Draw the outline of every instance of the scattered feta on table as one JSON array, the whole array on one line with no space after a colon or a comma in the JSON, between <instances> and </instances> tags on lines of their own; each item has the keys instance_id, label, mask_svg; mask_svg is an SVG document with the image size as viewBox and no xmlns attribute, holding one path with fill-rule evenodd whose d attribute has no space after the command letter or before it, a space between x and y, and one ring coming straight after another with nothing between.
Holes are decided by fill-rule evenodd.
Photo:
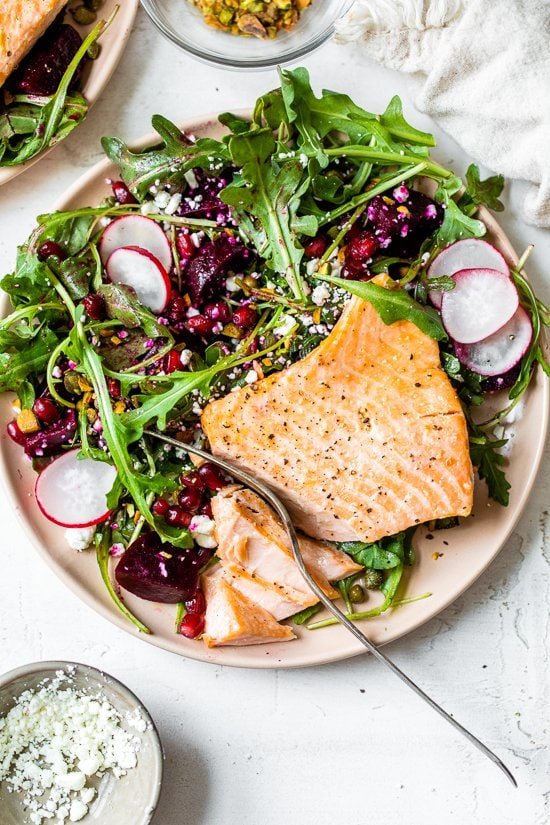
<instances>
[{"instance_id":1,"label":"scattered feta on table","mask_svg":"<svg viewBox=\"0 0 550 825\"><path fill-rule=\"evenodd\" d=\"M92 527L74 528L69 528L65 530L66 541L71 548L77 551L83 551L89 547L92 543L96 528L93 525Z\"/></svg>"}]
</instances>

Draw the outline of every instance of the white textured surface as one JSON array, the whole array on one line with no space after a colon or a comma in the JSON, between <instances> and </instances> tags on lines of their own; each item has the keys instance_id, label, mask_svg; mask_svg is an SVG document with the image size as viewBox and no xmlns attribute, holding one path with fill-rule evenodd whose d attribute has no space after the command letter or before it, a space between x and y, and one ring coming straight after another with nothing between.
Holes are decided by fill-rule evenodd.
<instances>
[{"instance_id":1,"label":"white textured surface","mask_svg":"<svg viewBox=\"0 0 550 825\"><path fill-rule=\"evenodd\" d=\"M527 510L496 562L463 598L427 626L387 649L397 662L502 756L518 777L520 788L515 791L495 768L370 659L364 657L328 667L301 671L261 672L226 670L177 658L138 641L99 618L58 582L29 544L4 500L0 500L2 530L0 580L0 671L40 658L72 659L99 666L126 682L144 701L158 724L167 754L165 787L154 825L361 825L377 822L393 825L546 825L550 821L549 680L550 527L542 512L548 509L550 467L547 459ZM13 264L15 243L27 237L36 214L44 212L74 179L100 157L99 136L116 133L130 140L148 131L150 115L158 111L176 120L209 111L248 106L259 92L275 85L275 73L249 74L228 73L193 62L159 37L141 13L130 47L105 96L82 127L44 161L0 191L0 271L7 271ZM403 95L406 112L420 128L433 129L430 120L413 112L403 79L373 65L354 66L345 47L329 45L306 61L318 90L323 86L347 92L372 111L380 111L395 91ZM550 290L544 277L550 252L550 234L527 227L519 216L520 186L507 190L507 210L501 220L519 252L530 242L537 244L529 269L542 296L549 300ZM468 161L451 140L442 135L437 159L463 171Z\"/></svg>"}]
</instances>

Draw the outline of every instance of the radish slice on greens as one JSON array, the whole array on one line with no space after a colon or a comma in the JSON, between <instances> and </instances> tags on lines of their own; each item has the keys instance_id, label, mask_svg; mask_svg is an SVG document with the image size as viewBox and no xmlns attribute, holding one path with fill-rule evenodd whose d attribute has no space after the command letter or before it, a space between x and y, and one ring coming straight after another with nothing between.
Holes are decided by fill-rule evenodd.
<instances>
[{"instance_id":1,"label":"radish slice on greens","mask_svg":"<svg viewBox=\"0 0 550 825\"><path fill-rule=\"evenodd\" d=\"M141 215L127 215L114 219L104 230L99 243L99 249L101 260L105 264L113 252L121 247L134 246L141 248L153 255L168 273L172 266L172 254L169 241L161 226L154 220Z\"/></svg>"},{"instance_id":2,"label":"radish slice on greens","mask_svg":"<svg viewBox=\"0 0 550 825\"><path fill-rule=\"evenodd\" d=\"M460 270L475 268L485 268L494 269L508 276L509 267L500 251L486 241L474 238L458 241L444 249L433 261L428 271L428 278L434 278L444 276L450 277ZM437 309L441 309L443 290L430 290L429 295L430 300Z\"/></svg>"},{"instance_id":3,"label":"radish slice on greens","mask_svg":"<svg viewBox=\"0 0 550 825\"><path fill-rule=\"evenodd\" d=\"M57 458L43 470L36 481L35 494L40 509L47 518L58 525L66 527L89 527L104 521L110 512L106 502L107 495L113 486L117 473L116 468L108 463L87 458L77 459L80 450L74 449Z\"/></svg>"},{"instance_id":4,"label":"radish slice on greens","mask_svg":"<svg viewBox=\"0 0 550 825\"><path fill-rule=\"evenodd\" d=\"M462 270L453 274L455 288L444 293L441 308L441 317L446 330L450 337L457 342L469 344L487 338L505 325L515 313L519 304L518 292L510 277L497 270L477 268Z\"/></svg>"},{"instance_id":5,"label":"radish slice on greens","mask_svg":"<svg viewBox=\"0 0 550 825\"><path fill-rule=\"evenodd\" d=\"M484 376L495 376L507 374L521 360L531 343L533 331L530 316L520 305L515 313L507 324L492 335L481 341L471 344L455 343L455 352L459 360L470 370Z\"/></svg>"},{"instance_id":6,"label":"radish slice on greens","mask_svg":"<svg viewBox=\"0 0 550 825\"><path fill-rule=\"evenodd\" d=\"M169 277L159 261L149 252L139 247L129 246L116 249L110 256L106 265L107 274L112 283L122 284L132 287L136 293L141 304L156 313L161 313L168 303L171 287Z\"/></svg>"}]
</instances>

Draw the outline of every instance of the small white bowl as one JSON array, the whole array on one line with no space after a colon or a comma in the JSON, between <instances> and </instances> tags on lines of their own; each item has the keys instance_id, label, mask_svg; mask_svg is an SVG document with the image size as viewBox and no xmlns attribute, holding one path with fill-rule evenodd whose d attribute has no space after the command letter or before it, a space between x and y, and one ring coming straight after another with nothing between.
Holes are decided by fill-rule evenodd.
<instances>
[{"instance_id":1,"label":"small white bowl","mask_svg":"<svg viewBox=\"0 0 550 825\"><path fill-rule=\"evenodd\" d=\"M159 799L163 772L163 754L160 739L153 721L143 704L129 689L117 680L97 669L83 664L61 661L45 661L28 664L15 669L0 677L0 717L4 716L14 705L19 695L29 689L36 689L42 682L52 680L58 671L70 671L73 687L93 692L99 688L106 698L123 716L138 709L147 726L142 734L137 766L120 779L116 779L107 772L97 787L98 795L90 806L89 812L80 822L84 825L148 825L151 821ZM0 808L2 825L26 825L30 820L21 803L19 795L8 791L8 783L3 781L0 785Z\"/></svg>"}]
</instances>

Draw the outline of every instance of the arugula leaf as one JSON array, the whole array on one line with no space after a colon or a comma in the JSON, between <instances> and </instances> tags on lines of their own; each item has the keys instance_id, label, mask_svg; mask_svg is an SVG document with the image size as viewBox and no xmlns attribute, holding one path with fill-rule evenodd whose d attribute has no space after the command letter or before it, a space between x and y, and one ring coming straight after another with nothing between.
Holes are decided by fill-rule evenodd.
<instances>
[{"instance_id":1,"label":"arugula leaf","mask_svg":"<svg viewBox=\"0 0 550 825\"><path fill-rule=\"evenodd\" d=\"M207 138L202 138L193 143L169 120L156 114L152 119L152 125L162 139L162 144L149 148L142 152L134 152L120 139L113 137L103 137L101 143L107 157L119 167L122 178L134 195L141 201L146 197L150 188L157 180L163 185L169 185L176 189L185 185L185 172L197 168L207 169L212 176L219 172L216 167L220 164L227 165L229 159L226 146L222 142Z\"/></svg>"},{"instance_id":2,"label":"arugula leaf","mask_svg":"<svg viewBox=\"0 0 550 825\"><path fill-rule=\"evenodd\" d=\"M267 260L269 266L276 272L285 276L295 297L304 300L304 292L299 266L303 256L303 248L299 245L292 227L304 173L298 158L294 157L282 159L274 157L277 145L271 130L266 128L232 136L229 140L229 149L233 163L240 168L240 178L221 191L221 199L232 207L240 222L246 222L259 254Z\"/></svg>"},{"instance_id":3,"label":"arugula leaf","mask_svg":"<svg viewBox=\"0 0 550 825\"><path fill-rule=\"evenodd\" d=\"M474 203L479 205L482 204L494 211L498 212L503 211L504 207L503 203L499 200L499 196L502 192L504 187L504 177L500 175L491 176L482 182L480 179L480 173L477 165L471 164L468 168L466 174L466 192Z\"/></svg>"},{"instance_id":4,"label":"arugula leaf","mask_svg":"<svg viewBox=\"0 0 550 825\"><path fill-rule=\"evenodd\" d=\"M408 143L417 144L433 148L436 144L435 138L431 134L419 130L409 124L403 116L402 102L399 96L395 95L391 100L386 109L379 119L381 124L393 135Z\"/></svg>"},{"instance_id":5,"label":"arugula leaf","mask_svg":"<svg viewBox=\"0 0 550 825\"><path fill-rule=\"evenodd\" d=\"M312 617L322 610L323 605L321 603L317 603L308 607L289 617L292 622L297 625L301 625L306 623Z\"/></svg>"},{"instance_id":6,"label":"arugula leaf","mask_svg":"<svg viewBox=\"0 0 550 825\"><path fill-rule=\"evenodd\" d=\"M109 563L111 558L109 552L112 541L112 535L110 529L103 527L96 532L95 540L97 560L101 575L108 592L115 605L123 615L143 633L150 634L151 630L138 619L126 606L118 594L112 582L109 570Z\"/></svg>"},{"instance_id":7,"label":"arugula leaf","mask_svg":"<svg viewBox=\"0 0 550 825\"><path fill-rule=\"evenodd\" d=\"M369 302L380 316L384 324L388 325L401 320L406 320L415 324L420 330L433 339L440 341L446 339L447 335L443 327L438 314L433 308L421 305L412 298L409 293L402 289L387 288L371 282L355 281L317 273L315 278L332 283L353 294Z\"/></svg>"},{"instance_id":8,"label":"arugula leaf","mask_svg":"<svg viewBox=\"0 0 550 825\"><path fill-rule=\"evenodd\" d=\"M0 393L9 390L18 391L29 376L41 375L44 371L51 354L58 342L57 336L50 328L46 328L41 331L40 336L31 341L22 338L19 349L4 350L0 352Z\"/></svg>"},{"instance_id":9,"label":"arugula leaf","mask_svg":"<svg viewBox=\"0 0 550 825\"><path fill-rule=\"evenodd\" d=\"M150 338L170 338L173 342L173 337L166 326L160 324L153 313L141 304L133 289L125 285L119 284L102 284L97 291L104 298L107 317L121 322L126 329L134 329L141 328L146 336Z\"/></svg>"},{"instance_id":10,"label":"arugula leaf","mask_svg":"<svg viewBox=\"0 0 550 825\"><path fill-rule=\"evenodd\" d=\"M372 543L356 542L344 542L338 544L339 548L352 557L357 563L367 567L379 570L389 569L398 566L401 560L399 547L395 548L390 541L382 540L381 541Z\"/></svg>"},{"instance_id":11,"label":"arugula leaf","mask_svg":"<svg viewBox=\"0 0 550 825\"><path fill-rule=\"evenodd\" d=\"M436 234L434 240L435 245L442 247L464 238L475 237L482 237L486 232L486 227L482 222L462 212L461 206L453 198L463 187L462 180L455 175L445 180L440 181L434 197L445 206L445 213L443 222Z\"/></svg>"},{"instance_id":12,"label":"arugula leaf","mask_svg":"<svg viewBox=\"0 0 550 825\"><path fill-rule=\"evenodd\" d=\"M508 439L492 439L482 430L474 424L469 421L470 439L470 453L473 465L477 467L479 478L486 480L489 496L502 505L507 506L509 502L509 495L510 485L502 469L506 458L498 451L506 444Z\"/></svg>"}]
</instances>

